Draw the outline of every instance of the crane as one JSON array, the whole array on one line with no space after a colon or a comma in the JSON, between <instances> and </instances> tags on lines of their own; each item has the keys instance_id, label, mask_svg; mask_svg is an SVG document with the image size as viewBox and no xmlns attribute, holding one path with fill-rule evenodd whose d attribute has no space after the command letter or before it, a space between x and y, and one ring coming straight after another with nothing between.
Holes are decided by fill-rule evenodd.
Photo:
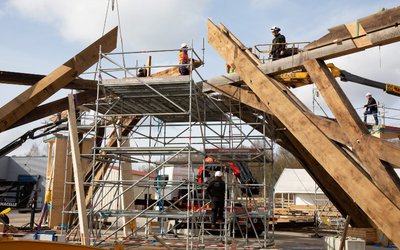
<instances>
[{"instance_id":1,"label":"crane","mask_svg":"<svg viewBox=\"0 0 400 250\"><path fill-rule=\"evenodd\" d=\"M388 83L384 83L361 77L340 69L332 63L326 64L330 70L332 74L335 78L340 77L340 80L346 82L352 82L371 87L381 89L387 93L396 96L400 96L400 86ZM295 71L293 72L284 73L276 76L278 80L282 82L286 85L293 88L300 87L305 85L312 84L312 81L308 73L304 71Z\"/></svg>"}]
</instances>

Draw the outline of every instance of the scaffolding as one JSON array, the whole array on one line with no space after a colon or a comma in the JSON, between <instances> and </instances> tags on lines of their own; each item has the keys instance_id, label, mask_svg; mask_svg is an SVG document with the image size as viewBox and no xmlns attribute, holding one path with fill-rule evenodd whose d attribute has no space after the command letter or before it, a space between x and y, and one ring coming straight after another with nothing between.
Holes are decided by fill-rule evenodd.
<instances>
[{"instance_id":1,"label":"scaffolding","mask_svg":"<svg viewBox=\"0 0 400 250\"><path fill-rule=\"evenodd\" d=\"M266 137L266 130L274 130L270 117L235 100L215 93L203 93L202 86L206 83L194 65L202 60L193 48L189 48L190 62L186 64L157 63L155 59L164 62L178 53L179 49L115 53L100 53L96 74L98 79L97 98L95 105L86 105L91 111L85 112L80 119L81 142L88 138L94 142L91 152L80 156L91 161L91 168L86 171L85 186L91 244L96 246L113 244L120 241L126 244L155 244L153 238L162 244L178 244L184 240L187 249L210 246L218 240L220 247L226 248L232 244L249 247L266 247L273 243L273 206L273 180L267 188L267 168L273 168L274 140ZM208 182L198 183L198 170L201 165L211 173L217 170L223 171L226 188L224 221L215 230L210 227L210 203L205 191ZM68 194L73 181L65 179L63 221L69 221L64 227L67 238L71 241L79 239L74 197ZM258 171L257 181L247 181L234 175L233 165L242 170L253 164ZM163 69L189 67L189 75L163 75ZM143 177L132 179L132 168L144 171ZM137 73L145 68L147 73L145 77L138 77ZM134 67L126 67L124 62L136 62ZM138 62L147 60L147 64L140 67ZM213 158L213 163L206 162L205 158ZM203 180L208 177L203 170ZM251 234L256 238L250 239Z\"/></svg>"}]
</instances>

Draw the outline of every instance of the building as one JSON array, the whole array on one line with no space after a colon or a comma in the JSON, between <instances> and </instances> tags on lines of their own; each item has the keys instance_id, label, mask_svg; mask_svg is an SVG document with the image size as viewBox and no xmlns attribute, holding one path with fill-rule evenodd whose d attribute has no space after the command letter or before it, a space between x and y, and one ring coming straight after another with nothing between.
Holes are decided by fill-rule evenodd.
<instances>
[{"instance_id":1,"label":"building","mask_svg":"<svg viewBox=\"0 0 400 250\"><path fill-rule=\"evenodd\" d=\"M19 180L29 180L31 176L35 180L39 179L39 182L35 185L33 190L38 190L37 208L42 208L45 194L46 177L47 165L47 156L5 156L0 159L0 181L2 184L0 188L5 188L11 182L15 182ZM33 191L27 199L31 200L33 196ZM1 198L1 191L0 193L0 200Z\"/></svg>"}]
</instances>

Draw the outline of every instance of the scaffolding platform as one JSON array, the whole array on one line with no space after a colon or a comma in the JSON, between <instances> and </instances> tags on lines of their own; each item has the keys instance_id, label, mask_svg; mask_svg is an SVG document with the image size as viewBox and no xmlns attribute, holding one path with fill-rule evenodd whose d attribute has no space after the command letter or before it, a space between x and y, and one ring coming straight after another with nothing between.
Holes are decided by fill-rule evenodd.
<instances>
[{"instance_id":1,"label":"scaffolding platform","mask_svg":"<svg viewBox=\"0 0 400 250\"><path fill-rule=\"evenodd\" d=\"M211 101L206 95L202 93L201 84L194 83L189 76L172 76L170 77L132 77L120 79L113 79L103 80L101 85L106 93L111 93L105 98L99 99L98 111L103 114L112 115L153 115L165 122L184 122L188 121L189 112L192 116L193 121L216 121L227 120L221 111L225 112L229 112L229 103L218 101L220 102ZM86 107L96 111L96 104L87 104ZM192 109L190 112L190 93L192 93L191 104Z\"/></svg>"}]
</instances>

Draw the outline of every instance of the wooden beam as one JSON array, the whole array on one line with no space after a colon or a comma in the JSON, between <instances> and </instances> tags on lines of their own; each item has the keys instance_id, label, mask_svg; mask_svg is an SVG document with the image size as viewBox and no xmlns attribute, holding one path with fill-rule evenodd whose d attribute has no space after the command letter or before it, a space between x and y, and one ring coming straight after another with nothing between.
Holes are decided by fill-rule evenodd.
<instances>
[{"instance_id":1,"label":"wooden beam","mask_svg":"<svg viewBox=\"0 0 400 250\"><path fill-rule=\"evenodd\" d=\"M49 116L63 111L68 109L68 98L66 97L61 99L44 104L37 107L27 114L6 130L10 129L44 118ZM80 105L90 103L96 100L96 91L85 91L76 94L75 97L76 102Z\"/></svg>"},{"instance_id":2,"label":"wooden beam","mask_svg":"<svg viewBox=\"0 0 400 250\"><path fill-rule=\"evenodd\" d=\"M209 20L208 31L208 38L209 42L226 61L229 64L234 63L236 66L236 70L243 80L268 107L293 135L321 165L340 185L370 218L395 244L400 245L400 232L397 227L400 225L400 210L359 170L357 165L349 158L317 127L312 123L304 113L285 93L281 91L282 87L280 83L264 74L230 38L227 34L222 31ZM376 200L380 202L371 202L371 196ZM385 210L384 214L381 212Z\"/></svg>"},{"instance_id":3,"label":"wooden beam","mask_svg":"<svg viewBox=\"0 0 400 250\"><path fill-rule=\"evenodd\" d=\"M109 52L116 48L117 34L118 29L116 27L105 35L52 72L47 76L9 102L7 104L0 108L0 132L4 131L24 116L30 112L41 103L51 96L56 92L70 83L79 75L86 70L96 62L98 61L98 55L101 47L101 52Z\"/></svg>"},{"instance_id":4,"label":"wooden beam","mask_svg":"<svg viewBox=\"0 0 400 250\"><path fill-rule=\"evenodd\" d=\"M53 162L51 165L52 170L50 184L51 188L49 189L51 192L51 208L49 212L48 226L51 228L63 224L62 220L63 202L65 183L65 165L67 153L67 140L64 138L58 138L56 137L54 141L55 147L54 157Z\"/></svg>"},{"instance_id":5,"label":"wooden beam","mask_svg":"<svg viewBox=\"0 0 400 250\"><path fill-rule=\"evenodd\" d=\"M261 133L265 132L265 135L270 138L274 138L276 143L293 154L330 200L344 216L348 214L352 215L352 225L358 227L373 227L368 217L352 200L336 181L325 170L305 148L302 144L300 144L288 130L274 130L274 128L280 128L284 127L279 120L272 118L272 128L264 131L262 127L263 126L251 125ZM257 121L258 117L247 113L241 113L241 119L246 122L253 124Z\"/></svg>"},{"instance_id":6,"label":"wooden beam","mask_svg":"<svg viewBox=\"0 0 400 250\"><path fill-rule=\"evenodd\" d=\"M365 214L352 202L348 202L350 198L342 189L333 178L331 178L315 159L311 156L297 140L295 140L288 130L283 130L271 132L275 128L282 128L285 126L276 119L267 106L263 104L253 92L237 87L229 85L219 87L216 91L234 100L264 112L268 114L273 123L272 128L265 131L267 137L276 139L277 143L292 153L302 164L307 171L315 180L330 199L344 215L349 214L353 214L352 226L356 225L371 226ZM254 116L249 116L242 112L240 118L244 121L250 123L254 123ZM254 126L259 132L263 133L262 127ZM316 120L327 120L320 117L315 116ZM329 120L332 124L334 121ZM335 196L331 195L335 192Z\"/></svg>"},{"instance_id":7,"label":"wooden beam","mask_svg":"<svg viewBox=\"0 0 400 250\"><path fill-rule=\"evenodd\" d=\"M369 174L373 181L384 194L400 209L400 194L399 190L400 182L398 176L391 176L380 161L375 151L368 142L367 137L370 137L365 125L364 125L350 102L341 88L332 75L330 71L323 61L313 59L313 60L306 61L304 65L308 72L311 78L318 88L333 114L342 130L347 132L345 134L349 140L353 153L357 156L359 161L366 172ZM393 181L397 178L397 182Z\"/></svg>"},{"instance_id":8,"label":"wooden beam","mask_svg":"<svg viewBox=\"0 0 400 250\"><path fill-rule=\"evenodd\" d=\"M371 47L380 46L400 41L400 34L398 26L400 22L400 8L398 7L360 19L366 21L360 22L355 22L350 25L340 25L330 29L330 35L324 36L307 46L305 51L290 57L283 58L266 64L261 64L257 67L265 74L276 74L301 68L304 62L311 59L321 59L325 60L362 51ZM242 83L242 81L237 73L232 73L227 75L214 77L206 81L210 84L216 86L237 83ZM348 28L357 24L362 26L365 33L361 33L353 36L353 32L349 32ZM379 23L373 25L375 18L379 18ZM205 93L209 88L206 84L204 88Z\"/></svg>"},{"instance_id":9,"label":"wooden beam","mask_svg":"<svg viewBox=\"0 0 400 250\"><path fill-rule=\"evenodd\" d=\"M14 72L4 71L0 71L0 84L12 84L26 86L32 86L47 76L43 75L26 73ZM63 88L65 89L88 90L97 90L97 81L93 80L83 79L77 78Z\"/></svg>"},{"instance_id":10,"label":"wooden beam","mask_svg":"<svg viewBox=\"0 0 400 250\"><path fill-rule=\"evenodd\" d=\"M177 66L175 67L169 68L165 70L151 74L151 77L159 77L174 76L178 76L180 75L179 70L179 66ZM201 61L195 60L192 65L193 68L197 68L201 66L203 63Z\"/></svg>"},{"instance_id":11,"label":"wooden beam","mask_svg":"<svg viewBox=\"0 0 400 250\"><path fill-rule=\"evenodd\" d=\"M121 129L120 134L123 136L127 136L138 122L141 120L141 116L136 117L125 117L121 122ZM106 172L110 164L111 163L99 161L96 164L94 176L95 182L102 179ZM113 129L107 137L107 138L111 138L107 142L106 147L115 147L118 145L117 140L119 131L118 133L116 129ZM92 186L89 187L86 195L85 202L86 206L90 204L91 197L97 189L99 187L96 185L93 190ZM87 180L91 178L93 172L89 171L86 175ZM99 157L106 160L106 156L100 155ZM118 127L119 125L115 126Z\"/></svg>"},{"instance_id":12,"label":"wooden beam","mask_svg":"<svg viewBox=\"0 0 400 250\"><path fill-rule=\"evenodd\" d=\"M121 208L123 211L134 210L135 208L134 200L135 198L135 189L133 188L128 189L128 186L124 185L123 184L120 188L122 193L121 198ZM130 162L122 161L120 165L119 177L121 181L131 181L133 180L132 175L132 165ZM130 223L127 223L133 218L129 216L123 216L122 218L122 222L123 224L127 224L123 229L123 231L124 237L128 237L130 233L130 228L134 225L136 225L136 220L135 220ZM121 144L122 147L129 147L131 143L127 140Z\"/></svg>"},{"instance_id":13,"label":"wooden beam","mask_svg":"<svg viewBox=\"0 0 400 250\"><path fill-rule=\"evenodd\" d=\"M273 115L267 106L251 91L242 89L242 88L230 85L223 85L213 89L213 90L233 99L245 104L251 107L266 113L270 115ZM321 117L315 115L311 113L306 113L309 119L315 124L331 139L340 143L344 145L350 145L346 136L343 129L339 127L336 121Z\"/></svg>"},{"instance_id":14,"label":"wooden beam","mask_svg":"<svg viewBox=\"0 0 400 250\"><path fill-rule=\"evenodd\" d=\"M151 76L151 68L150 68L152 64L152 56L148 56L145 66L149 68L147 68L146 76L149 77Z\"/></svg>"},{"instance_id":15,"label":"wooden beam","mask_svg":"<svg viewBox=\"0 0 400 250\"><path fill-rule=\"evenodd\" d=\"M68 117L68 121L70 142L72 157L73 168L75 189L77 205L79 221L80 236L81 244L84 245L90 245L89 235L88 228L88 223L87 212L85 204L84 183L82 170L81 165L81 161L78 135L76 119L76 113L74 99L73 95L69 93L68 98L69 102Z\"/></svg>"}]
</instances>

